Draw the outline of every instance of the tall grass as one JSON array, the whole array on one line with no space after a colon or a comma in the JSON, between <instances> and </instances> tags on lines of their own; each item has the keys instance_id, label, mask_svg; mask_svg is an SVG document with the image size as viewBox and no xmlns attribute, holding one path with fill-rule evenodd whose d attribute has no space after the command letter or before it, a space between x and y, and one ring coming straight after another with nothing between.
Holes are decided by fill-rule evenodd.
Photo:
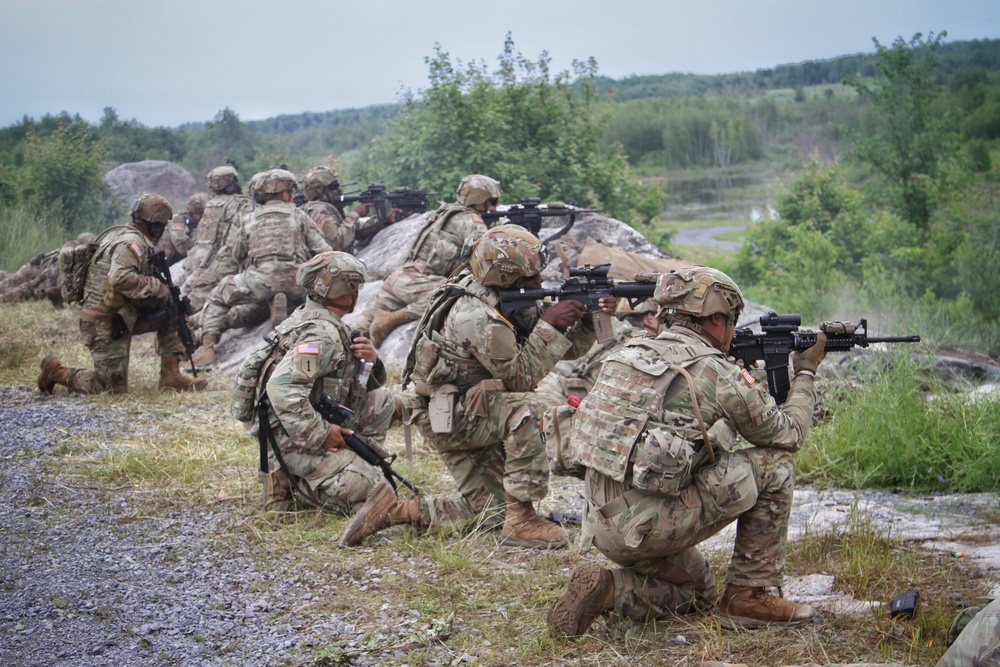
<instances>
[{"instance_id":1,"label":"tall grass","mask_svg":"<svg viewBox=\"0 0 1000 667\"><path fill-rule=\"evenodd\" d=\"M55 249L66 240L67 234L55 221L59 217L53 216L50 210L27 205L13 205L0 208L0 270L13 272L40 253Z\"/></svg>"},{"instance_id":2,"label":"tall grass","mask_svg":"<svg viewBox=\"0 0 1000 667\"><path fill-rule=\"evenodd\" d=\"M799 469L807 480L828 482L850 488L882 488L918 491L948 491L961 492L994 491L1000 489L1000 449L996 446L1000 433L1000 396L957 393L927 380L933 373L920 370L917 360L905 353L899 353L883 368L873 370L859 382L837 386L830 397L832 420L816 428L798 457Z\"/></svg>"}]
</instances>

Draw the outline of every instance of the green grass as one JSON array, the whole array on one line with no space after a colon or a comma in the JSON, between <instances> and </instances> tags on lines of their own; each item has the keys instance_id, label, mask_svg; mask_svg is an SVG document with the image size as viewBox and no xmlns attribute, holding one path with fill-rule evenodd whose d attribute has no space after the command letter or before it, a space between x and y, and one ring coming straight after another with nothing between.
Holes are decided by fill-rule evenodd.
<instances>
[{"instance_id":1,"label":"green grass","mask_svg":"<svg viewBox=\"0 0 1000 667\"><path fill-rule=\"evenodd\" d=\"M65 240L69 238L69 234L57 225L50 222L51 216L27 206L0 206L0 270L11 272L15 271L37 255L54 249Z\"/></svg>"},{"instance_id":2,"label":"green grass","mask_svg":"<svg viewBox=\"0 0 1000 667\"><path fill-rule=\"evenodd\" d=\"M838 384L830 393L827 406L832 417L813 431L797 459L801 479L851 488L882 488L912 491L996 491L1000 486L1000 450L996 445L1000 432L1000 396L996 393L979 396L955 392L938 383L929 381L933 373L920 368L918 361L905 351L890 356L885 367L874 368L851 383Z\"/></svg>"}]
</instances>

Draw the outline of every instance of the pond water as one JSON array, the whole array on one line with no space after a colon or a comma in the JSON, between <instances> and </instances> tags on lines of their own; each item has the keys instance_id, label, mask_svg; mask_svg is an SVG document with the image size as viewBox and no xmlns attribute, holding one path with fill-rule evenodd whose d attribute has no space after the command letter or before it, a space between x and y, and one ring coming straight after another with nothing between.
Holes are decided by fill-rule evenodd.
<instances>
[{"instance_id":1,"label":"pond water","mask_svg":"<svg viewBox=\"0 0 1000 667\"><path fill-rule=\"evenodd\" d=\"M741 172L737 174L718 172L706 174L670 176L665 189L667 196L664 215L665 219L682 221L708 219L724 219L736 221L746 221L757 218L771 207L775 192L779 184L773 176L764 172Z\"/></svg>"}]
</instances>

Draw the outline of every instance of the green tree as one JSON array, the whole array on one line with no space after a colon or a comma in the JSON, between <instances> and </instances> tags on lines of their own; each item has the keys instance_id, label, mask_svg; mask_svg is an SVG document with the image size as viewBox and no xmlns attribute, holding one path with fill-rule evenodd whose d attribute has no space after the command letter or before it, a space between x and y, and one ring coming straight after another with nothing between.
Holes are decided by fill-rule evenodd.
<instances>
[{"instance_id":1,"label":"green tree","mask_svg":"<svg viewBox=\"0 0 1000 667\"><path fill-rule=\"evenodd\" d=\"M595 61L574 63L574 71L552 74L547 53L532 61L517 53L508 34L497 70L490 72L484 63L454 64L449 55L436 45L434 56L426 59L431 86L417 95L407 94L401 114L391 123L388 133L375 141L369 163L360 176L450 193L460 178L469 173L485 173L503 182L506 201L532 196L598 206L607 213L631 221L650 208L619 147L604 150L599 139L604 117L600 115L591 82L597 69Z\"/></svg>"},{"instance_id":2,"label":"green tree","mask_svg":"<svg viewBox=\"0 0 1000 667\"><path fill-rule=\"evenodd\" d=\"M19 173L20 200L27 204L48 209L65 230L95 229L105 223L109 211L110 191L103 179L104 170L101 165L107 158L106 147L92 130L80 126L62 125L45 138L40 137L30 128L23 143L24 159L23 166Z\"/></svg>"},{"instance_id":3,"label":"green tree","mask_svg":"<svg viewBox=\"0 0 1000 667\"><path fill-rule=\"evenodd\" d=\"M871 102L886 122L885 131L866 137L853 130L846 132L853 142L852 155L872 167L880 177L873 191L884 195L888 203L919 229L926 231L933 211L945 190L952 186L961 173L955 166L959 163L954 117L938 103L940 89L934 77L937 60L936 53L946 32L936 36L931 33L925 40L919 32L908 42L898 37L889 48L873 39L876 49L873 59L878 73L873 83L865 83L857 76L845 78L845 83Z\"/></svg>"}]
</instances>

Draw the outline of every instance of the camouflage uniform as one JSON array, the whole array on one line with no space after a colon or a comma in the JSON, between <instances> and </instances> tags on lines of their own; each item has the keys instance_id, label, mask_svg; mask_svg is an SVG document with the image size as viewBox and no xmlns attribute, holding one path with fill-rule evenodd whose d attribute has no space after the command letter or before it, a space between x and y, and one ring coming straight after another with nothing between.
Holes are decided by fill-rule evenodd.
<instances>
[{"instance_id":1,"label":"camouflage uniform","mask_svg":"<svg viewBox=\"0 0 1000 667\"><path fill-rule=\"evenodd\" d=\"M983 667L1000 667L1000 598L994 600L980 610L964 628L936 665L936 667L966 667L971 665Z\"/></svg>"},{"instance_id":2,"label":"camouflage uniform","mask_svg":"<svg viewBox=\"0 0 1000 667\"><path fill-rule=\"evenodd\" d=\"M459 488L462 497L421 499L421 525L432 525L439 521L457 521L471 518L485 510L503 517L504 491L520 501L538 501L546 496L549 473L545 445L540 435L540 420L545 405L531 390L563 355L578 356L594 342L593 329L581 322L565 334L535 316L529 319L530 334L522 337L496 309L498 292L479 283L469 269L463 271L434 294L429 312L422 319L411 353L417 360L412 376L414 383L404 390L404 401L413 411L410 418L427 441L440 453ZM454 407L452 429L446 433L435 433L431 423L428 402L441 393ZM439 328L432 326L433 321L443 321Z\"/></svg>"},{"instance_id":3,"label":"camouflage uniform","mask_svg":"<svg viewBox=\"0 0 1000 667\"><path fill-rule=\"evenodd\" d=\"M163 250L168 266L172 265L184 259L194 245L194 231L198 226L189 227L187 213L178 213L173 216L156 247L157 251Z\"/></svg>"},{"instance_id":4,"label":"camouflage uniform","mask_svg":"<svg viewBox=\"0 0 1000 667\"><path fill-rule=\"evenodd\" d=\"M312 219L332 249L345 252L352 252L359 217L352 211L345 215L333 204L325 201L313 200L305 203L299 208Z\"/></svg>"},{"instance_id":5,"label":"camouflage uniform","mask_svg":"<svg viewBox=\"0 0 1000 667\"><path fill-rule=\"evenodd\" d=\"M184 356L184 350L173 318L165 317L156 324L149 322L148 315L170 305L169 290L154 275L148 260L154 244L133 223L108 232L102 237L87 273L79 326L84 345L90 350L96 369L68 369L65 385L76 391L89 394L107 391L119 393L127 391L130 343L133 336L156 331L159 355ZM115 337L116 328L121 332Z\"/></svg>"},{"instance_id":6,"label":"camouflage uniform","mask_svg":"<svg viewBox=\"0 0 1000 667\"><path fill-rule=\"evenodd\" d=\"M588 398L581 405L571 433L572 453L587 466L584 535L610 559L624 567L613 570L615 609L624 616L639 619L668 617L675 613L714 606L717 595L714 574L695 546L737 519L737 536L727 581L743 587L781 586L794 481L793 453L801 446L807 434L816 397L812 377L802 375L793 380L787 401L780 410L763 386L692 330L676 325L654 338L635 338L609 358ZM692 415L691 388L673 367L687 369L717 458L710 464L701 432ZM731 452L736 432L755 447Z\"/></svg>"},{"instance_id":7,"label":"camouflage uniform","mask_svg":"<svg viewBox=\"0 0 1000 667\"><path fill-rule=\"evenodd\" d=\"M448 204L439 208L426 222L412 245L405 262L386 277L379 291L366 305L357 322L357 326L367 331L379 312L405 310L410 321L418 319L427 308L432 293L443 284L462 261L461 252L467 238L481 236L487 229L483 219L474 209L458 204Z\"/></svg>"},{"instance_id":8,"label":"camouflage uniform","mask_svg":"<svg viewBox=\"0 0 1000 667\"><path fill-rule=\"evenodd\" d=\"M235 306L268 303L277 292L285 293L290 300L303 299L306 292L294 282L297 266L317 254L331 249L310 218L292 204L273 199L256 208L233 242L229 260L233 265L246 266L242 272L224 277L211 292L201 315L202 334L218 335L229 328L248 325L253 322L233 322L232 318L227 318L227 312Z\"/></svg>"},{"instance_id":9,"label":"camouflage uniform","mask_svg":"<svg viewBox=\"0 0 1000 667\"><path fill-rule=\"evenodd\" d=\"M377 361L366 388L356 382L356 362L350 351L350 330L337 315L310 298L277 327L272 335L277 345L262 373L270 406L268 413L270 424L283 458L291 474L305 483L318 500L335 508L346 515L363 502L368 493L381 476L380 472L346 447L333 453L323 447L330 427L309 404L323 391L357 414L348 427L367 438L383 439L395 410L394 400L388 389L381 387L387 379L381 359ZM272 475L278 466L272 450L268 456Z\"/></svg>"},{"instance_id":10,"label":"camouflage uniform","mask_svg":"<svg viewBox=\"0 0 1000 667\"><path fill-rule=\"evenodd\" d=\"M200 311L208 299L209 295L223 277L239 273L240 267L233 259L229 247L240 232L244 220L250 213L250 199L240 194L218 194L206 203L204 214L195 232L193 244L188 253L184 266L187 276L182 287L183 293L189 297L194 311Z\"/></svg>"}]
</instances>

